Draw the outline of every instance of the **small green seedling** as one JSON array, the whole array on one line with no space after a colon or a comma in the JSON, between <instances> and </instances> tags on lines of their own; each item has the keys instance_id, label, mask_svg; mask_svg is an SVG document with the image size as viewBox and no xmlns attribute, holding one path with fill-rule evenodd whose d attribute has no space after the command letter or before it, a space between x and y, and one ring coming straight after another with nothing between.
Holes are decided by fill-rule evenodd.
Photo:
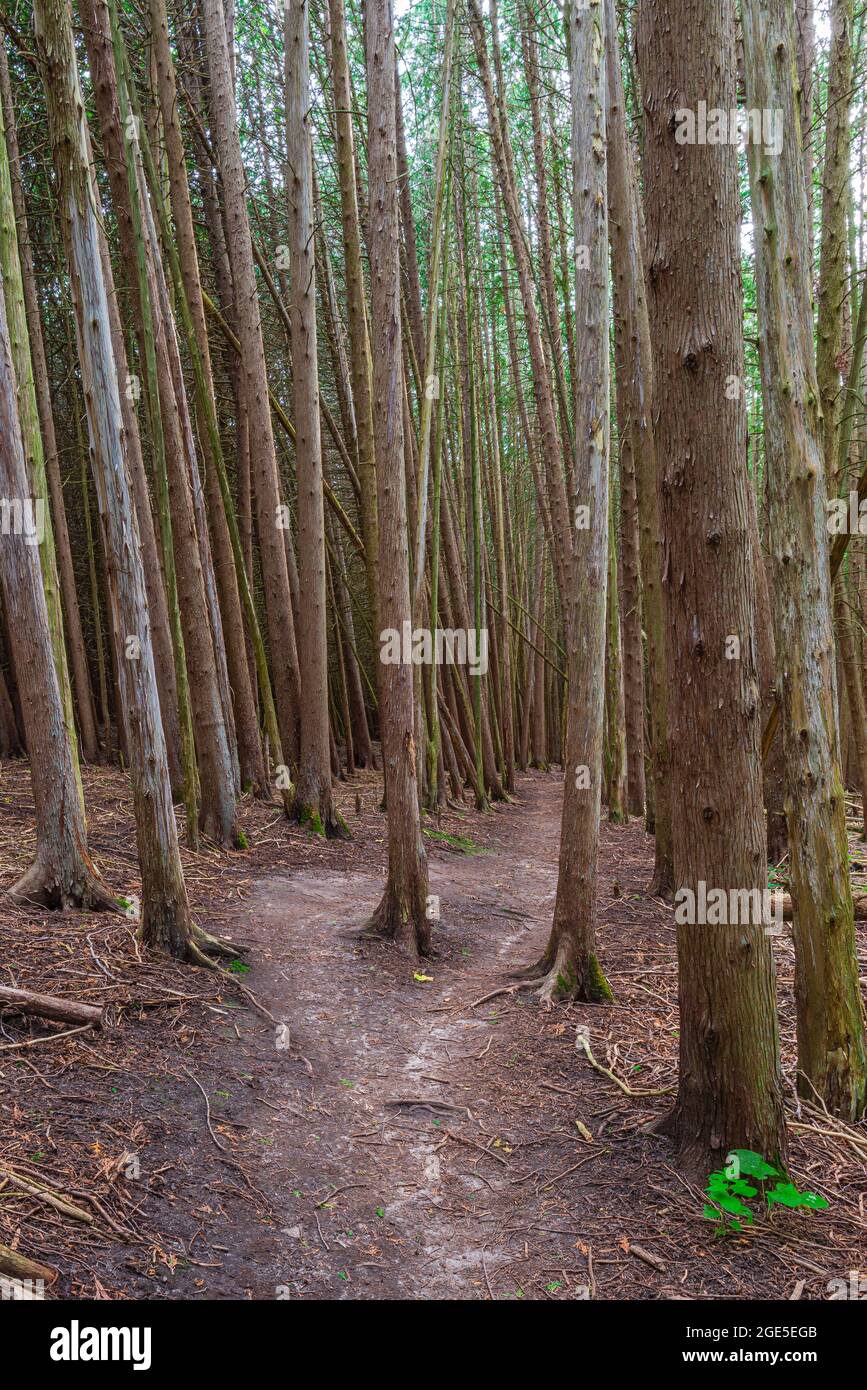
<instances>
[{"instance_id":1,"label":"small green seedling","mask_svg":"<svg viewBox=\"0 0 867 1390\"><path fill-rule=\"evenodd\" d=\"M824 1197L810 1192L802 1192L791 1182L786 1180L778 1168L768 1162L758 1153L747 1150L734 1150L728 1156L728 1163L725 1169L710 1174L705 1191L710 1200L703 1207L703 1216L715 1223L714 1237L743 1233L743 1223L752 1224L754 1211L746 1202L757 1197L763 1197L768 1211L775 1205L816 1210L827 1208L828 1202ZM772 1187L768 1186L771 1179L778 1179Z\"/></svg>"}]
</instances>

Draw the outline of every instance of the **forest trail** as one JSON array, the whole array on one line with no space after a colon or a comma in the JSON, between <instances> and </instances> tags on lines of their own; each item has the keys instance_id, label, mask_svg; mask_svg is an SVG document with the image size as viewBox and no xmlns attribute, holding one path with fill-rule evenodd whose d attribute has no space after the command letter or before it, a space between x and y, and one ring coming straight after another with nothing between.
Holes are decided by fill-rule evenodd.
<instances>
[{"instance_id":1,"label":"forest trail","mask_svg":"<svg viewBox=\"0 0 867 1390\"><path fill-rule=\"evenodd\" d=\"M276 1142L267 1146L270 1193L297 1191L306 1162L314 1169L322 1200L337 1188L336 1201L299 1226L296 1200L285 1203L286 1228L318 1249L321 1277L334 1293L345 1283L346 1296L475 1297L506 1256L492 1233L490 1208L498 1205L505 1180L497 1118L484 1091L483 1061L494 1041L495 1000L484 1010L472 1003L504 985L507 973L540 955L547 938L556 882L561 785L549 776L524 779L520 801L497 810L493 845L478 854L451 853L430 863L430 892L440 898L440 920L434 924L435 958L413 966L377 944L359 946L351 932L377 903L383 880L369 873L309 871L265 880L249 902L242 935L251 947L250 963L268 965L256 996L289 1031L295 1066L275 1071L272 1099L298 1107L297 1063L310 1068L305 1121L281 1123ZM262 1141L275 1137L271 1113L258 1111ZM371 1234L366 1251L344 1233L366 1227Z\"/></svg>"},{"instance_id":2,"label":"forest trail","mask_svg":"<svg viewBox=\"0 0 867 1390\"><path fill-rule=\"evenodd\" d=\"M416 965L394 947L356 935L382 891L386 829L378 775L367 771L335 789L353 839L329 843L285 823L277 808L247 800L243 823L250 848L232 857L186 853L195 919L249 949L226 976L143 960L123 919L92 915L48 933L40 913L18 908L7 923L20 986L44 991L50 982L109 1008L111 1025L93 1037L65 1036L22 1060L7 1052L0 1071L15 1087L0 1109L15 1170L72 1197L99 1201L100 1228L84 1233L48 1208L27 1214L33 1254L60 1270L62 1296L208 1300L341 1299L778 1299L827 1297L830 1281L865 1265L860 1128L845 1135L790 1109L792 1172L830 1203L827 1212L774 1212L736 1240L714 1241L701 1190L677 1172L669 1142L651 1131L671 1103L679 1049L673 910L647 895L654 846L640 822L601 825L597 912L599 955L616 998L610 1006L571 1004L547 1011L531 991L508 992L511 971L537 960L547 939L555 888L562 779L555 772L520 775L516 800L485 813L454 807L427 829L431 893L440 897L434 958ZM136 892L134 836L121 773L88 770L93 841L116 882ZM775 940L785 1076L792 1095L794 1040L791 936ZM8 825L4 875L27 832L26 767L12 764L4 785ZM7 1201L0 1211L5 1243L16 1240L16 1205ZM577 1026L585 1028L601 1075L575 1047Z\"/></svg>"},{"instance_id":3,"label":"forest trail","mask_svg":"<svg viewBox=\"0 0 867 1390\"><path fill-rule=\"evenodd\" d=\"M735 1245L715 1241L702 1214L703 1194L676 1172L669 1143L650 1129L670 1105L677 1064L678 1026L672 909L646 895L653 845L640 823L601 826L597 911L600 958L616 994L613 1006L570 1005L548 1012L530 991L490 995L510 984L510 972L537 960L547 940L556 883L562 779L539 771L518 778L516 800L485 815L467 811L448 830L478 852L456 853L430 839L430 891L441 899L434 958L415 966L392 947L358 940L356 933L379 898L383 878L360 867L311 867L260 877L231 928L250 947L248 984L277 1023L271 1030L261 1017L244 1037L242 1064L257 1080L232 1089L231 1123L248 1127L242 1153L261 1155L253 1178L271 1213L260 1226L234 1217L211 1297L546 1299L788 1298L803 1279L806 1297L823 1297L830 1277L864 1259L863 1230L857 1215L835 1202L827 1213L784 1215ZM785 1040L792 1027L790 942L784 939L778 961ZM795 1168L824 1190L810 1135L792 1145ZM593 1069L574 1045L578 1025L587 1028L594 1056L634 1091L633 1095ZM834 1157L829 1197L852 1177L849 1159ZM289 1047L275 1045L283 1024L288 1028Z\"/></svg>"}]
</instances>

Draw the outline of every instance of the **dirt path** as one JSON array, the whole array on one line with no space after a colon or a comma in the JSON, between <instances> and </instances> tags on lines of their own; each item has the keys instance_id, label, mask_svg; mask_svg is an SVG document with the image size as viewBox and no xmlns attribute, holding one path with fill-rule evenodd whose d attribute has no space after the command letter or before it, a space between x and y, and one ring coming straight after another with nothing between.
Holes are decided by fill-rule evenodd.
<instances>
[{"instance_id":1,"label":"dirt path","mask_svg":"<svg viewBox=\"0 0 867 1390\"><path fill-rule=\"evenodd\" d=\"M480 1284L503 1257L491 1244L487 1207L503 1185L497 1125L483 1091L481 1064L493 1041L492 1008L473 1010L469 1004L500 986L506 969L529 961L544 945L556 881L556 824L559 814L559 786L543 777L527 785L521 803L499 811L492 827L496 845L481 855L451 854L431 862L430 891L440 899L436 958L415 968L386 948L355 943L349 933L377 903L383 880L372 875L314 871L266 880L250 902L243 934L268 967L266 979L255 981L258 998L290 1032L289 1064L276 1072L273 1096L306 1114L283 1124L268 1151L269 1188L279 1190L284 1181L290 1198L282 1208L292 1238L317 1256L305 1282L308 1293L338 1292L343 1282L347 1296L477 1297ZM301 1221L290 1192L312 1181L321 1200L335 1187L336 1199ZM260 1122L263 1141L275 1131L267 1110Z\"/></svg>"},{"instance_id":2,"label":"dirt path","mask_svg":"<svg viewBox=\"0 0 867 1390\"><path fill-rule=\"evenodd\" d=\"M653 846L640 825L602 828L598 910L599 945L618 1002L611 1008L575 1005L548 1013L527 993L486 997L508 981L508 971L537 959L546 941L556 883L561 784L554 775L530 774L520 780L518 801L486 816L465 818L480 854L431 851L430 891L441 898L435 959L415 969L392 948L359 943L353 933L378 900L383 878L365 871L313 869L265 879L247 902L239 934L252 945L250 983L279 1025L254 1070L268 1082L246 1119L263 1158L257 1181L273 1206L274 1225L234 1250L249 1297L366 1298L787 1298L802 1278L806 1296L826 1296L827 1280L863 1251L864 1227L839 1209L808 1225L796 1213L739 1246L714 1244L702 1213L702 1195L671 1168L669 1145L648 1127L669 1106L676 1073L677 1029L673 923L670 910L645 896ZM576 1024L588 1029L595 1056L634 1089L632 1096L592 1069L574 1047Z\"/></svg>"},{"instance_id":3,"label":"dirt path","mask_svg":"<svg viewBox=\"0 0 867 1390\"><path fill-rule=\"evenodd\" d=\"M862 1124L849 1135L809 1123L791 1104L790 1161L797 1182L828 1197L827 1212L775 1212L735 1240L714 1242L701 1194L674 1169L669 1144L650 1128L671 1103L677 1072L678 1025L672 909L646 896L653 845L640 824L601 827L597 947L616 1002L544 1009L530 992L497 993L513 969L538 959L547 936L555 888L562 784L555 773L522 775L516 801L486 814L454 809L429 831L430 891L441 899L435 958L416 968L392 946L359 942L356 933L382 892L386 838L377 777L369 772L338 788L339 805L354 829L351 843L327 844L285 823L277 808L245 802L243 824L250 849L236 856L185 854L185 872L197 921L251 948L235 974L248 993L209 973L142 959L124 921L82 916L57 927L40 912L19 910L6 925L12 983L105 1003L116 1021L99 1036L61 1038L19 1054L11 1026L28 1046L28 1020L5 1024L0 1079L4 1162L76 1200L99 1202L91 1229L7 1192L0 1207L0 1239L59 1269L58 1296L190 1299L754 1299L827 1298L830 1281L867 1266ZM90 773L91 843L126 895L139 891L126 783L118 772ZM11 878L31 815L25 767L5 769L9 846L3 873ZM786 1081L793 1096L794 1034L791 939L775 940ZM578 1025L587 1032L595 1058L618 1079L598 1073L574 1044Z\"/></svg>"}]
</instances>

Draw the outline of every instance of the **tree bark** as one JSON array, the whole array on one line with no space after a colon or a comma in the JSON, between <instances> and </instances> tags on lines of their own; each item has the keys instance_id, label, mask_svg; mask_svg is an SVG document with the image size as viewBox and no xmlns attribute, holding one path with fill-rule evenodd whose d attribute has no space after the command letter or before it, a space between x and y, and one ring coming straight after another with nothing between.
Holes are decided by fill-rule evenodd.
<instances>
[{"instance_id":1,"label":"tree bark","mask_svg":"<svg viewBox=\"0 0 867 1390\"><path fill-rule=\"evenodd\" d=\"M231 685L242 789L252 789L257 796L270 795L256 717L256 706L247 658L240 596L228 524L220 490L217 460L213 457L207 407L197 403L198 431L203 453L206 497L214 552L214 567L223 621L229 681ZM209 407L217 416L212 371L184 148L179 121L177 82L170 46L165 0L150 0L150 15L158 94L164 130L170 194L180 268L202 364L205 390L209 393Z\"/></svg>"},{"instance_id":2,"label":"tree bark","mask_svg":"<svg viewBox=\"0 0 867 1390\"><path fill-rule=\"evenodd\" d=\"M353 401L358 434L362 532L364 540L368 593L374 627L378 632L378 577L377 483L372 404L372 365L361 253L361 235L355 167L353 127L353 104L348 65L344 0L329 0L332 77L335 108L336 153L339 179Z\"/></svg>"},{"instance_id":3,"label":"tree bark","mask_svg":"<svg viewBox=\"0 0 867 1390\"><path fill-rule=\"evenodd\" d=\"M37 844L34 865L10 888L11 896L20 902L65 910L69 908L117 909L88 854L83 808L61 697L37 546L21 527L11 526L0 543L0 579L24 722L35 807ZM4 298L0 291L0 496L23 506L32 501L16 400L16 384Z\"/></svg>"},{"instance_id":4,"label":"tree bark","mask_svg":"<svg viewBox=\"0 0 867 1390\"><path fill-rule=\"evenodd\" d=\"M285 19L286 171L289 210L290 314L297 480L299 562L304 581L304 600L299 617L298 645L300 666L304 673L300 711L300 752L294 814L300 822L327 836L347 833L332 798L328 718L328 682L324 513L316 316L316 287L310 111L308 0L286 0Z\"/></svg>"},{"instance_id":5,"label":"tree bark","mask_svg":"<svg viewBox=\"0 0 867 1390\"><path fill-rule=\"evenodd\" d=\"M755 590L747 516L741 303L737 153L734 144L678 143L676 110L696 110L699 99L726 113L737 105L733 0L681 0L675 11L669 0L642 0L637 31L643 83L649 292L654 353L654 394L664 552L663 581L666 608L673 843L676 883L697 895L699 882L724 892L766 889L766 871L759 745L759 702L754 634ZM750 1147L773 1161L784 1154L785 1137L771 942L760 923L738 926L678 924L680 1071L676 1106L666 1126L675 1135L680 1162L689 1171L705 1174L733 1147ZM727 659L727 637L739 642L739 657Z\"/></svg>"},{"instance_id":6,"label":"tree bark","mask_svg":"<svg viewBox=\"0 0 867 1390\"><path fill-rule=\"evenodd\" d=\"M126 464L119 389L103 270L101 217L91 176L91 156L69 11L64 0L36 0L34 11L35 32L45 88L51 140L60 199L62 227L73 290L78 344L95 479L106 533L109 593L125 645L119 665L120 692L127 719L143 903L142 940L150 947L178 956L204 960L193 939L168 775L165 741L160 717L138 531Z\"/></svg>"},{"instance_id":7,"label":"tree bark","mask_svg":"<svg viewBox=\"0 0 867 1390\"><path fill-rule=\"evenodd\" d=\"M625 102L611 0L606 0L612 42L608 50L608 162L609 228L612 250L615 330L620 357L616 358L618 411L622 393L634 465L638 515L641 582L648 674L648 726L652 779L652 828L655 838L655 863L649 891L654 896L671 897L674 884L669 773L665 624L661 579L662 540L657 489L657 458L654 433L652 349L645 284L645 269L640 207L634 162L627 138Z\"/></svg>"},{"instance_id":8,"label":"tree bark","mask_svg":"<svg viewBox=\"0 0 867 1390\"><path fill-rule=\"evenodd\" d=\"M411 618L407 521L404 482L403 393L403 359L401 337L399 235L396 175L394 18L391 0L371 0L366 13L366 54L368 94L369 239L371 270L371 311L374 425L377 441L377 491L379 541L380 625L400 633ZM427 861L421 833L416 770L412 667L399 662L382 665L380 716L387 799L389 863L386 891L365 930L387 937L424 956L430 950L430 926L427 917Z\"/></svg>"},{"instance_id":9,"label":"tree bark","mask_svg":"<svg viewBox=\"0 0 867 1390\"><path fill-rule=\"evenodd\" d=\"M89 762L98 761L99 753L92 690L77 595L72 555L63 496L50 387L23 188L11 86L5 49L0 45L0 93L11 177L11 187L35 391L44 449L44 462L50 496L64 615L83 756Z\"/></svg>"},{"instance_id":10,"label":"tree bark","mask_svg":"<svg viewBox=\"0 0 867 1390\"><path fill-rule=\"evenodd\" d=\"M608 220L606 174L606 21L602 7L587 11L573 0L566 10L572 121L572 184L575 245L588 251L587 265L576 257L575 295L576 319L584 328L577 349L571 513L574 520L570 550L565 569L569 588L562 596L567 654L568 696L559 872L551 935L540 964L544 975L540 992L543 999L572 998L601 1002L613 998L595 952L596 895L603 752L607 583L609 526L609 349Z\"/></svg>"},{"instance_id":11,"label":"tree bark","mask_svg":"<svg viewBox=\"0 0 867 1390\"><path fill-rule=\"evenodd\" d=\"M284 755L295 768L299 757L300 680L292 602L284 536L277 463L269 401L268 383L251 237L246 202L246 178L241 153L225 23L221 0L203 0L202 11L210 86L210 118L222 176L228 251L232 270L254 489L276 704Z\"/></svg>"},{"instance_id":12,"label":"tree bark","mask_svg":"<svg viewBox=\"0 0 867 1390\"><path fill-rule=\"evenodd\" d=\"M772 548L784 755L787 777L786 800L795 920L795 981L800 1095L819 1096L831 1111L853 1121L862 1112L867 1094L867 1062L848 866L845 804L836 734L834 653L822 425L814 364L810 264L806 252L807 206L798 140L784 141L779 154L750 142L748 148L751 198L756 236L757 307L762 325L761 355L769 510L768 533ZM758 108L780 112L784 131L801 133L791 74L795 60L794 30L787 0L747 0L742 11L748 102Z\"/></svg>"}]
</instances>

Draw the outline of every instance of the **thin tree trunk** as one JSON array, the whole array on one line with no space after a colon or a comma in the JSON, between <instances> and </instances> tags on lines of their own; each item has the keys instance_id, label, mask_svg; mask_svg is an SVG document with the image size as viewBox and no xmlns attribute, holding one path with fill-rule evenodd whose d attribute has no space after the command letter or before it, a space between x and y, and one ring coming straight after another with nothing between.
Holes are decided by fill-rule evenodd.
<instances>
[{"instance_id":1,"label":"thin tree trunk","mask_svg":"<svg viewBox=\"0 0 867 1390\"><path fill-rule=\"evenodd\" d=\"M19 690L29 756L35 811L37 843L34 864L9 890L16 901L53 908L115 909L115 905L88 854L83 808L62 704L37 545L21 528L10 528L0 546L0 580ZM4 298L0 292L0 489L4 498L26 500L31 496L16 400L16 384Z\"/></svg>"},{"instance_id":2,"label":"thin tree trunk","mask_svg":"<svg viewBox=\"0 0 867 1390\"><path fill-rule=\"evenodd\" d=\"M561 593L566 637L568 685L563 800L558 881L551 935L540 964L545 976L540 993L546 999L567 997L602 1002L613 997L595 952L596 895L603 751L605 642L609 524L609 310L606 160L606 24L602 7L587 11L573 0L566 12L571 95L573 220L575 244L589 250L586 268L576 259L575 310L582 332L577 348L574 422L575 450L570 503L574 524L566 572L569 589Z\"/></svg>"},{"instance_id":3,"label":"thin tree trunk","mask_svg":"<svg viewBox=\"0 0 867 1390\"><path fill-rule=\"evenodd\" d=\"M229 681L231 685L242 787L262 797L270 793L256 718L256 706L247 658L240 595L226 514L220 490L218 461L213 457L208 411L216 412L212 371L184 148L179 122L176 76L170 48L165 0L150 0L150 15L159 100L164 129L170 193L180 268L201 359L207 402L197 401L198 432L203 452L206 497L214 552L214 566L223 621Z\"/></svg>"},{"instance_id":4,"label":"thin tree trunk","mask_svg":"<svg viewBox=\"0 0 867 1390\"><path fill-rule=\"evenodd\" d=\"M627 136L623 87L616 41L612 0L606 0L611 42L608 51L609 119L608 170L615 323L622 359L618 360L617 379L618 403L624 394L624 413L628 418L637 497L642 598L648 672L648 728L652 775L652 827L655 837L655 863L649 891L654 896L671 897L674 885L669 772L667 690L663 599L661 587L662 534L660 529L653 409L653 368L637 180Z\"/></svg>"},{"instance_id":5,"label":"thin tree trunk","mask_svg":"<svg viewBox=\"0 0 867 1390\"><path fill-rule=\"evenodd\" d=\"M606 768L606 795L609 822L626 823L628 819L628 759L626 709L616 539L614 494L611 487L609 511L606 655L605 664L607 757Z\"/></svg>"},{"instance_id":6,"label":"thin tree trunk","mask_svg":"<svg viewBox=\"0 0 867 1390\"><path fill-rule=\"evenodd\" d=\"M17 236L35 391L44 448L44 461L50 495L64 614L83 755L87 762L97 762L99 754L92 690L82 629L60 472L50 388L21 173L19 152L7 58L4 47L0 44L0 92L11 176L11 191L17 227Z\"/></svg>"},{"instance_id":7,"label":"thin tree trunk","mask_svg":"<svg viewBox=\"0 0 867 1390\"><path fill-rule=\"evenodd\" d=\"M826 485L813 353L810 264L805 255L807 210L799 148L785 141L778 155L751 143L748 148L756 249L758 308L763 327L761 360L770 509L768 531L773 549L778 642L782 660L780 691L785 759L788 776L787 805L795 927L799 1092L806 1097L817 1093L830 1110L853 1121L862 1112L867 1094L867 1063L848 867L845 810L835 726L835 688L827 532ZM746 0L742 19L749 99L760 108L780 112L785 131L801 130L790 76L795 57L791 12L785 0Z\"/></svg>"},{"instance_id":8,"label":"thin tree trunk","mask_svg":"<svg viewBox=\"0 0 867 1390\"><path fill-rule=\"evenodd\" d=\"M270 409L266 364L251 237L245 195L246 181L240 146L226 32L221 0L203 0L202 11L210 86L210 110L213 136L219 157L226 216L226 234L234 286L237 327L249 433L249 441L276 703L284 754L296 768L299 756L300 680L292 602L284 537L277 463Z\"/></svg>"},{"instance_id":9,"label":"thin tree trunk","mask_svg":"<svg viewBox=\"0 0 867 1390\"><path fill-rule=\"evenodd\" d=\"M289 213L291 355L293 374L300 569L304 579L304 600L299 618L298 645L300 666L304 673L300 712L300 752L294 813L299 821L328 836L346 831L333 803L328 730L325 540L316 317L316 290L310 114L308 0L289 0L285 8L286 167Z\"/></svg>"},{"instance_id":10,"label":"thin tree trunk","mask_svg":"<svg viewBox=\"0 0 867 1390\"><path fill-rule=\"evenodd\" d=\"M399 235L396 177L394 19L391 0L371 0L366 13L366 49L368 88L368 146L374 425L377 439L377 494L379 525L380 622L384 631L402 632L404 622L411 622L407 521L405 509ZM412 667L398 662L382 665L380 717L387 796L389 863L386 891L366 930L389 937L424 956L430 950L430 926L427 917L427 861L421 834L416 772Z\"/></svg>"},{"instance_id":11,"label":"thin tree trunk","mask_svg":"<svg viewBox=\"0 0 867 1390\"><path fill-rule=\"evenodd\" d=\"M560 437L555 414L552 384L543 346L524 217L521 210L516 183L513 154L503 110L496 98L492 81L484 26L478 0L468 0L471 32L486 103L496 174L506 211L506 218L513 255L517 266L527 341L531 359L534 389L546 476L546 486L554 537L554 561L565 615L571 607L571 528ZM492 24L498 22L492 9Z\"/></svg>"},{"instance_id":12,"label":"thin tree trunk","mask_svg":"<svg viewBox=\"0 0 867 1390\"><path fill-rule=\"evenodd\" d=\"M0 107L0 264L10 347L17 381L19 427L25 455L25 468L29 485L21 500L32 497L33 521L37 528L39 552L43 575L44 593L65 724L73 763L80 815L85 816L78 755L78 747L64 633L63 614L48 493L43 446L34 380L12 190L10 167L2 111Z\"/></svg>"},{"instance_id":13,"label":"thin tree trunk","mask_svg":"<svg viewBox=\"0 0 867 1390\"><path fill-rule=\"evenodd\" d=\"M822 205L817 329L816 368L824 430L824 449L829 493L832 497L837 492L837 444L841 420L841 351L843 344L844 307L849 287L846 218L849 171L849 109L852 81L852 0L831 0L831 48L828 63L827 111L825 127L825 155L822 174Z\"/></svg>"},{"instance_id":14,"label":"thin tree trunk","mask_svg":"<svg viewBox=\"0 0 867 1390\"><path fill-rule=\"evenodd\" d=\"M378 632L378 582L377 483L372 402L372 364L361 254L361 237L353 130L353 102L349 75L344 0L329 0L332 77L335 109L336 152L340 190L341 216L353 400L358 435L362 533L364 542L369 600L375 628Z\"/></svg>"},{"instance_id":15,"label":"thin tree trunk","mask_svg":"<svg viewBox=\"0 0 867 1390\"><path fill-rule=\"evenodd\" d=\"M100 244L103 236L91 174L91 157L69 12L64 0L36 0L34 15L36 42L41 61L67 257L72 281L78 344L95 476L109 550L108 583L125 645L119 668L120 693L127 717L143 902L142 937L146 945L177 956L205 960L193 938L170 790L165 742L160 717L137 525L126 464L119 389Z\"/></svg>"}]
</instances>

